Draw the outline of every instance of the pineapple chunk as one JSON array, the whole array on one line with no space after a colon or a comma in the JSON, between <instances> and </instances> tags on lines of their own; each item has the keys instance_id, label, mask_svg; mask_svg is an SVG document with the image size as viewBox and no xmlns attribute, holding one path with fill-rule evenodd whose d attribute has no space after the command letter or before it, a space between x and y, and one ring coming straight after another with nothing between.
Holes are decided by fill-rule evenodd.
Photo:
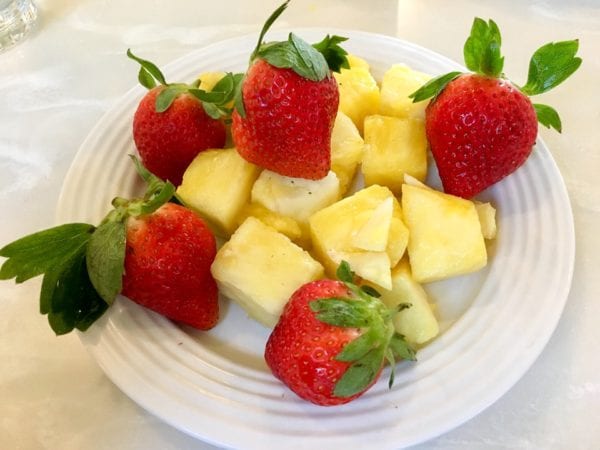
<instances>
[{"instance_id":1,"label":"pineapple chunk","mask_svg":"<svg viewBox=\"0 0 600 450\"><path fill-rule=\"evenodd\" d=\"M409 230L408 253L414 279L422 283L438 280L479 270L487 264L487 255L478 215L473 202L428 188L404 184L402 188L402 206L405 222Z\"/></svg>"},{"instance_id":2,"label":"pineapple chunk","mask_svg":"<svg viewBox=\"0 0 600 450\"><path fill-rule=\"evenodd\" d=\"M269 210L284 216L290 217L302 225L306 225L310 216L315 212L337 201L339 197L339 182L334 172L330 171L327 176L319 180L310 180L283 176L265 169L258 178L252 188L251 196L252 202L259 203Z\"/></svg>"},{"instance_id":3,"label":"pineapple chunk","mask_svg":"<svg viewBox=\"0 0 600 450\"><path fill-rule=\"evenodd\" d=\"M340 188L340 194L343 195L348 189L355 175L358 165L362 159L364 147L364 142L358 130L350 118L340 111L338 111L332 132L331 141L331 170L336 173L339 180Z\"/></svg>"},{"instance_id":4,"label":"pineapple chunk","mask_svg":"<svg viewBox=\"0 0 600 450\"><path fill-rule=\"evenodd\" d=\"M366 118L364 131L365 145L365 151L362 162L362 171L366 185L379 184L387 186L396 194L400 194L405 173L423 181L427 174L427 142L423 120L410 118L404 119L375 115Z\"/></svg>"},{"instance_id":5,"label":"pineapple chunk","mask_svg":"<svg viewBox=\"0 0 600 450\"><path fill-rule=\"evenodd\" d=\"M425 116L425 109L429 101L425 100L417 103L413 103L411 98L407 97L431 79L431 75L416 71L403 64L395 64L384 74L381 85L380 104L379 114L404 118L417 118L423 120Z\"/></svg>"},{"instance_id":6,"label":"pineapple chunk","mask_svg":"<svg viewBox=\"0 0 600 450\"><path fill-rule=\"evenodd\" d=\"M353 245L362 250L375 251L385 251L388 243L390 227L393 214L393 197L388 197L379 204L373 211L366 223L360 228L356 232L352 238Z\"/></svg>"},{"instance_id":7,"label":"pineapple chunk","mask_svg":"<svg viewBox=\"0 0 600 450\"><path fill-rule=\"evenodd\" d=\"M184 173L182 183L177 190L177 194L183 202L207 220L212 229L221 236L228 236L234 231L237 224L236 218L249 199L252 186L258 176L260 169L241 158L234 147L229 149L207 150L200 153L192 162Z\"/></svg>"},{"instance_id":8,"label":"pineapple chunk","mask_svg":"<svg viewBox=\"0 0 600 450\"><path fill-rule=\"evenodd\" d=\"M323 267L301 248L293 243L284 235L253 217L248 217L218 252L211 268L211 272L217 282L220 292L237 303L254 319L268 327L273 327L277 322L285 304L293 293L304 284L323 277Z\"/></svg>"},{"instance_id":9,"label":"pineapple chunk","mask_svg":"<svg viewBox=\"0 0 600 450\"><path fill-rule=\"evenodd\" d=\"M336 262L338 266L342 261L346 261L355 273L364 280L371 282L378 286L388 289L392 289L392 283L390 265L390 259L388 255L385 251L378 252L364 251L351 252L345 251L340 252L333 250L328 253L332 261Z\"/></svg>"},{"instance_id":10,"label":"pineapple chunk","mask_svg":"<svg viewBox=\"0 0 600 450\"><path fill-rule=\"evenodd\" d=\"M199 84L200 89L207 91L211 91L214 87L226 74L225 72L204 72L199 75L198 79L200 80L200 86Z\"/></svg>"},{"instance_id":11,"label":"pineapple chunk","mask_svg":"<svg viewBox=\"0 0 600 450\"><path fill-rule=\"evenodd\" d=\"M495 221L496 212L495 208L488 202L486 203L478 202L474 202L478 214L483 235L485 239L495 239L497 232L496 219Z\"/></svg>"},{"instance_id":12,"label":"pineapple chunk","mask_svg":"<svg viewBox=\"0 0 600 450\"><path fill-rule=\"evenodd\" d=\"M305 248L310 240L297 221L289 217L284 216L269 210L263 206L257 203L250 203L245 205L237 220L240 225L250 216L254 217L260 220L265 224L272 227L279 232L285 235L297 244Z\"/></svg>"},{"instance_id":13,"label":"pineapple chunk","mask_svg":"<svg viewBox=\"0 0 600 450\"><path fill-rule=\"evenodd\" d=\"M369 115L376 114L379 109L380 97L379 87L370 72L368 63L362 59L352 55L348 56L350 69L341 69L341 73L333 73L339 85L339 110L350 117L362 135L364 118Z\"/></svg>"},{"instance_id":14,"label":"pineapple chunk","mask_svg":"<svg viewBox=\"0 0 600 450\"><path fill-rule=\"evenodd\" d=\"M337 267L343 258L347 258L352 270L362 277L375 283L389 286L390 281L390 270L401 258L405 250L408 240L408 230L402 221L402 212L399 204L389 189L383 186L373 185L335 203L311 216L309 223L314 253L324 265L329 275L334 277ZM356 245L355 239L368 224L373 215L385 214L385 207L379 206L390 198L393 207L386 244L383 251L371 251L363 249Z\"/></svg>"},{"instance_id":15,"label":"pineapple chunk","mask_svg":"<svg viewBox=\"0 0 600 450\"><path fill-rule=\"evenodd\" d=\"M413 279L409 263L407 258L403 258L400 262L392 271L391 276L392 288L388 290L380 290L382 300L388 307L393 308L402 303L411 303L410 307L402 310L395 315L393 320L396 331L404 336L410 344L423 344L435 337L439 332L439 326L425 291L422 286Z\"/></svg>"}]
</instances>

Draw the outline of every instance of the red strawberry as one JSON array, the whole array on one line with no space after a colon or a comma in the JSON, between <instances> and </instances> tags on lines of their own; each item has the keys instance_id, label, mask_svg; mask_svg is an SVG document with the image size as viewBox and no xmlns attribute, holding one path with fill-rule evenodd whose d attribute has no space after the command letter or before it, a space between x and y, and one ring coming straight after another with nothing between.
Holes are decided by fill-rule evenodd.
<instances>
[{"instance_id":1,"label":"red strawberry","mask_svg":"<svg viewBox=\"0 0 600 450\"><path fill-rule=\"evenodd\" d=\"M226 129L221 117L230 115L231 110L228 106L231 102L236 91L236 86L241 81L242 75L227 74L208 92L201 89L199 80L190 85L179 83L167 83L164 76L157 66L150 62L137 57L128 50L127 55L141 65L138 80L150 90L141 101L134 116L133 125L133 135L136 146L144 164L155 175L176 185L180 184L184 171L198 153L209 148L222 148L226 141Z\"/></svg>"},{"instance_id":2,"label":"red strawberry","mask_svg":"<svg viewBox=\"0 0 600 450\"><path fill-rule=\"evenodd\" d=\"M278 323L269 337L265 351L265 359L275 376L300 397L318 405L329 406L347 403L361 395L379 379L385 359L391 362L393 372L395 357L414 359L414 353L399 334L395 333L391 321L392 313L373 295L377 295L373 289L361 288L352 283L353 274L344 262L337 273L348 281L321 280L305 284L294 293L286 305Z\"/></svg>"},{"instance_id":3,"label":"red strawberry","mask_svg":"<svg viewBox=\"0 0 600 450\"><path fill-rule=\"evenodd\" d=\"M531 152L537 136L537 122L561 132L561 123L557 111L546 105L532 104L528 96L542 93L558 85L573 73L581 63L581 59L575 56L578 49L577 40L546 44L536 51L531 60L527 82L521 89L503 77L502 71L504 58L500 54L501 37L497 26L491 19L488 23L476 17L464 48L465 63L474 74L449 73L436 78L411 95L414 101L421 101L434 96L426 111L426 131L432 153L437 165L444 189L448 193L468 198L472 197L512 173L524 163Z\"/></svg>"},{"instance_id":4,"label":"red strawberry","mask_svg":"<svg viewBox=\"0 0 600 450\"><path fill-rule=\"evenodd\" d=\"M507 80L482 76L475 74L465 74L449 83L427 110L426 119L426 132L435 161L446 192L468 198L472 197L514 171L526 161L536 140L538 125L535 111L530 99Z\"/></svg>"},{"instance_id":5,"label":"red strawberry","mask_svg":"<svg viewBox=\"0 0 600 450\"><path fill-rule=\"evenodd\" d=\"M232 136L239 154L252 163L286 176L313 179L323 178L329 172L331 163L330 148L331 133L339 102L337 83L331 75L331 70L339 71L341 67L348 67L346 53L338 44L346 39L329 35L313 47L291 32L287 41L262 44L262 39L270 26L287 6L287 1L277 9L266 22L251 58L252 63L245 77L232 117Z\"/></svg>"},{"instance_id":6,"label":"red strawberry","mask_svg":"<svg viewBox=\"0 0 600 450\"><path fill-rule=\"evenodd\" d=\"M198 153L204 150L212 148L221 148L225 145L226 135L225 127L222 121L213 119L206 114L200 100L190 94L181 94L173 102L168 109L162 112L156 112L156 97L166 89L162 86L154 88L147 93L141 101L135 113L133 123L133 135L136 147L145 166L153 173L163 179L171 181L174 185L179 185L185 170Z\"/></svg>"},{"instance_id":7,"label":"red strawberry","mask_svg":"<svg viewBox=\"0 0 600 450\"><path fill-rule=\"evenodd\" d=\"M129 218L127 224L126 250L122 293L130 299L171 319L204 330L212 328L218 321L218 293L216 283L209 270L216 253L216 245L214 237L202 219L183 206L167 203L151 214Z\"/></svg>"},{"instance_id":8,"label":"red strawberry","mask_svg":"<svg viewBox=\"0 0 600 450\"><path fill-rule=\"evenodd\" d=\"M174 320L201 329L208 329L216 324L218 316L217 289L209 269L216 252L215 239L203 221L184 207L167 202L173 197L176 188L169 182L164 182L152 174L133 157L138 173L149 184L144 198L132 199L115 198L112 203L114 207L97 227L86 223L73 223L62 225L24 237L0 249L0 256L8 258L0 269L0 279L15 278L17 283L44 274L40 298L40 312L48 315L48 321L56 334L67 334L75 328L84 331L101 316L121 292L133 300Z\"/></svg>"}]
</instances>

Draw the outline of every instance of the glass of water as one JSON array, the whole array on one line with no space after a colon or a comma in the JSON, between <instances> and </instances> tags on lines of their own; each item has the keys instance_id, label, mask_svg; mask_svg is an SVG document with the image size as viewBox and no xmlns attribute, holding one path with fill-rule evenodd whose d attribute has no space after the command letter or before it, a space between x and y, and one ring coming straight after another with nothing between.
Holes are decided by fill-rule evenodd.
<instances>
[{"instance_id":1,"label":"glass of water","mask_svg":"<svg viewBox=\"0 0 600 450\"><path fill-rule=\"evenodd\" d=\"M33 27L37 18L37 8L32 0L0 0L0 53L11 47L23 39Z\"/></svg>"}]
</instances>

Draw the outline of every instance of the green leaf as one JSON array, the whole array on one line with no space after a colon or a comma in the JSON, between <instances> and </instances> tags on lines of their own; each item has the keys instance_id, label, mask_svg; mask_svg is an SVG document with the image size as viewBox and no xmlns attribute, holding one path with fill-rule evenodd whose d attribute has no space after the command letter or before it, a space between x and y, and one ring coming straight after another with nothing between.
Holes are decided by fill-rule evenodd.
<instances>
[{"instance_id":1,"label":"green leaf","mask_svg":"<svg viewBox=\"0 0 600 450\"><path fill-rule=\"evenodd\" d=\"M381 344L381 336L372 330L370 330L345 345L340 353L335 356L336 361L351 362L357 361L362 358L374 348Z\"/></svg>"},{"instance_id":2,"label":"green leaf","mask_svg":"<svg viewBox=\"0 0 600 450\"><path fill-rule=\"evenodd\" d=\"M68 333L76 327L83 330L101 316L108 306L95 291L88 277L85 260L86 250L84 246L79 251L52 268L45 274L42 286L42 295L40 301L41 310L44 314L48 314L48 320L55 333L59 335Z\"/></svg>"},{"instance_id":3,"label":"green leaf","mask_svg":"<svg viewBox=\"0 0 600 450\"><path fill-rule=\"evenodd\" d=\"M382 296L381 295L376 289L372 287L367 285L364 285L359 288L364 292L364 293L372 297L376 298L380 298Z\"/></svg>"},{"instance_id":4,"label":"green leaf","mask_svg":"<svg viewBox=\"0 0 600 450\"><path fill-rule=\"evenodd\" d=\"M243 89L242 91L245 75L243 75L235 86L234 95L234 107L238 113L241 118L245 118L246 116L244 103L243 96Z\"/></svg>"},{"instance_id":5,"label":"green leaf","mask_svg":"<svg viewBox=\"0 0 600 450\"><path fill-rule=\"evenodd\" d=\"M472 26L470 35L465 43L463 51L466 66L471 70L477 73L494 77L498 77L502 72L504 59L501 55L500 49L501 45L501 36L498 27L494 21L490 19L487 23L483 20L479 18L475 18Z\"/></svg>"},{"instance_id":6,"label":"green leaf","mask_svg":"<svg viewBox=\"0 0 600 450\"><path fill-rule=\"evenodd\" d=\"M334 395L338 397L349 397L365 390L375 379L378 375L383 365L383 360L385 351L383 347L378 347L370 352L360 359L352 364L336 384L334 391Z\"/></svg>"},{"instance_id":7,"label":"green leaf","mask_svg":"<svg viewBox=\"0 0 600 450\"><path fill-rule=\"evenodd\" d=\"M124 267L125 252L126 230L125 223L121 221L119 222L107 222L100 225L93 234L88 244L86 257L87 269L90 280L96 291L108 305L112 305L116 296L121 292Z\"/></svg>"},{"instance_id":8,"label":"green leaf","mask_svg":"<svg viewBox=\"0 0 600 450\"><path fill-rule=\"evenodd\" d=\"M527 83L521 90L528 95L537 95L545 92L557 86L564 81L578 69L582 62L581 58L575 56L579 47L578 39L553 43L549 43L541 47L535 52L530 61Z\"/></svg>"},{"instance_id":9,"label":"green leaf","mask_svg":"<svg viewBox=\"0 0 600 450\"><path fill-rule=\"evenodd\" d=\"M407 360L416 361L416 353L414 349L408 344L403 336L395 332L389 343L389 347L394 353L398 357Z\"/></svg>"},{"instance_id":10,"label":"green leaf","mask_svg":"<svg viewBox=\"0 0 600 450\"><path fill-rule=\"evenodd\" d=\"M562 130L562 124L559 115L555 109L547 105L541 104L533 104L537 117L539 123L548 128L553 128L560 133Z\"/></svg>"},{"instance_id":11,"label":"green leaf","mask_svg":"<svg viewBox=\"0 0 600 450\"><path fill-rule=\"evenodd\" d=\"M324 56L313 47L297 36L292 33L290 33L287 41L271 43L261 46L257 52L257 56L263 59L273 66L280 68L286 68L291 69L299 75L313 81L320 81L329 75L329 69Z\"/></svg>"},{"instance_id":12,"label":"green leaf","mask_svg":"<svg viewBox=\"0 0 600 450\"><path fill-rule=\"evenodd\" d=\"M147 70L142 67L140 67L138 74L138 80L142 86L146 87L149 90L153 89L157 84L154 78Z\"/></svg>"},{"instance_id":13,"label":"green leaf","mask_svg":"<svg viewBox=\"0 0 600 450\"><path fill-rule=\"evenodd\" d=\"M316 318L322 322L332 325L342 327L353 327L358 328L367 327L371 321L372 313L365 301L343 298L329 297L311 301L309 305L312 311L316 313Z\"/></svg>"},{"instance_id":14,"label":"green leaf","mask_svg":"<svg viewBox=\"0 0 600 450\"><path fill-rule=\"evenodd\" d=\"M167 110L178 96L186 92L190 89L185 85L177 84L173 84L175 85L170 85L161 90L155 100L155 112L161 113Z\"/></svg>"},{"instance_id":15,"label":"green leaf","mask_svg":"<svg viewBox=\"0 0 600 450\"><path fill-rule=\"evenodd\" d=\"M150 83L149 79L154 79L163 85L168 85L162 73L158 67L153 63L147 60L138 57L133 54L129 48L127 51L127 56L131 59L137 62L141 65L140 74L139 72L138 78L141 84L150 89L156 85L153 81ZM144 72L142 75L142 68Z\"/></svg>"},{"instance_id":16,"label":"green leaf","mask_svg":"<svg viewBox=\"0 0 600 450\"><path fill-rule=\"evenodd\" d=\"M413 99L413 103L419 102L427 99L432 97L436 97L446 86L449 83L461 75L461 72L454 71L434 78L429 81L416 91L410 94L409 97Z\"/></svg>"},{"instance_id":17,"label":"green leaf","mask_svg":"<svg viewBox=\"0 0 600 450\"><path fill-rule=\"evenodd\" d=\"M328 65L329 69L335 72L340 72L342 68L346 69L350 68L347 56L348 54L346 50L342 48L339 44L348 40L348 38L335 35L333 36L328 35L320 42L312 45L313 47L323 55Z\"/></svg>"},{"instance_id":18,"label":"green leaf","mask_svg":"<svg viewBox=\"0 0 600 450\"><path fill-rule=\"evenodd\" d=\"M190 89L188 92L200 100L204 103L205 102L211 104L219 105L223 103L226 98L228 93L217 91L212 91L208 92L201 89Z\"/></svg>"},{"instance_id":19,"label":"green leaf","mask_svg":"<svg viewBox=\"0 0 600 450\"><path fill-rule=\"evenodd\" d=\"M129 204L128 211L131 215L137 216L151 213L170 200L174 197L176 190L174 185L168 181L164 181L160 178L150 172L135 155L129 154L140 177L146 182L148 186L143 200L135 202ZM113 200L113 204L116 208L115 200Z\"/></svg>"},{"instance_id":20,"label":"green leaf","mask_svg":"<svg viewBox=\"0 0 600 450\"><path fill-rule=\"evenodd\" d=\"M272 25L277 19L285 10L291 0L287 0L274 11L265 22L261 31L258 39L257 44L251 55L250 60L253 61L256 57L258 53L259 49L263 43L264 37Z\"/></svg>"},{"instance_id":21,"label":"green leaf","mask_svg":"<svg viewBox=\"0 0 600 450\"><path fill-rule=\"evenodd\" d=\"M213 103L202 102L202 105L205 112L208 116L214 119L218 119L224 115L224 111Z\"/></svg>"},{"instance_id":22,"label":"green leaf","mask_svg":"<svg viewBox=\"0 0 600 450\"><path fill-rule=\"evenodd\" d=\"M338 267L336 271L336 277L341 281L345 283L353 283L355 278L355 273L351 269L349 264L347 261L343 260Z\"/></svg>"},{"instance_id":23,"label":"green leaf","mask_svg":"<svg viewBox=\"0 0 600 450\"><path fill-rule=\"evenodd\" d=\"M8 258L0 269L0 279L8 279L15 278L16 283L20 283L37 276L45 272L62 261L69 258L83 247L85 247L93 232L95 227L89 224L79 223L72 223L59 226L35 233L24 237L7 245L0 250L0 256Z\"/></svg>"},{"instance_id":24,"label":"green leaf","mask_svg":"<svg viewBox=\"0 0 600 450\"><path fill-rule=\"evenodd\" d=\"M385 353L385 358L388 362L390 366L390 377L388 381L388 388L391 389L394 383L395 379L395 374L396 364L395 357L394 353L391 348L388 347L388 348Z\"/></svg>"}]
</instances>

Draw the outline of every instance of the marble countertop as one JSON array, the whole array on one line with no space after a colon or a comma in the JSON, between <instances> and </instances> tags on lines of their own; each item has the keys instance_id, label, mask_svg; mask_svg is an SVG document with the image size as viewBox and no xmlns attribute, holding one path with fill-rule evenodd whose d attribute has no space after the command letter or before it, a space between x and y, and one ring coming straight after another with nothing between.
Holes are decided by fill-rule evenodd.
<instances>
[{"instance_id":1,"label":"marble countertop","mask_svg":"<svg viewBox=\"0 0 600 450\"><path fill-rule=\"evenodd\" d=\"M549 147L564 178L571 199L577 239L574 278L564 313L549 343L530 370L496 403L462 426L415 448L424 449L593 449L600 444L600 324L600 278L597 273L600 262L600 151L600 3L594 0L567 1L551 0L521 1L430 0L317 1L296 0L277 26L331 26L376 32L406 39L462 62L462 45L474 16L493 19L501 26L507 73L524 73L531 53L544 42L580 38L583 66L571 81L543 97L561 113L564 130L561 135L541 128L541 135ZM185 0L156 1L38 0L41 21L27 41L0 55L0 245L26 234L54 225L54 213L62 182L79 146L96 122L136 81L136 71L123 53L130 47L161 66L197 48L233 36L255 32L278 1L226 0L214 3ZM189 437L145 412L115 387L91 358L75 334L56 338L38 311L39 279L20 285L2 281L0 291L0 449L208 449L214 447Z\"/></svg>"}]
</instances>

